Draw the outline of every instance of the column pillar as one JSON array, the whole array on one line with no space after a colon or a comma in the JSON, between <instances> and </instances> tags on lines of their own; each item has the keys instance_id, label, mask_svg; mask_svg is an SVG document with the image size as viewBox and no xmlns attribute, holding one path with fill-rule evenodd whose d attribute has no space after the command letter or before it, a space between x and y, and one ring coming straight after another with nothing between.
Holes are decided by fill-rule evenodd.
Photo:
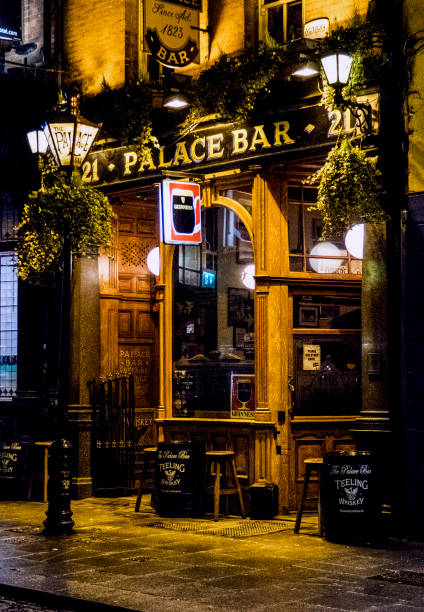
<instances>
[{"instance_id":1,"label":"column pillar","mask_svg":"<svg viewBox=\"0 0 424 612\"><path fill-rule=\"evenodd\" d=\"M75 260L72 281L70 347L70 371L68 421L70 433L70 438L74 446L74 470L72 482L73 496L78 499L92 496L92 484L91 461L92 413L89 383L100 376L100 307L98 260L97 252L91 256Z\"/></svg>"}]
</instances>

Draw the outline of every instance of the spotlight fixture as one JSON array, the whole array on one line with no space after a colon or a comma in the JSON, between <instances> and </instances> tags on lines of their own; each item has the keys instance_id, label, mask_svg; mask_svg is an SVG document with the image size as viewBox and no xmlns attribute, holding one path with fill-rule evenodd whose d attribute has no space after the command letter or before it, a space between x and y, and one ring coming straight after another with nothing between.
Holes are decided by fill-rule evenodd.
<instances>
[{"instance_id":1,"label":"spotlight fixture","mask_svg":"<svg viewBox=\"0 0 424 612\"><path fill-rule=\"evenodd\" d=\"M165 100L164 105L164 107L174 110L179 110L185 108L189 106L188 100L183 96L179 94L174 94L176 95L171 96Z\"/></svg>"}]
</instances>

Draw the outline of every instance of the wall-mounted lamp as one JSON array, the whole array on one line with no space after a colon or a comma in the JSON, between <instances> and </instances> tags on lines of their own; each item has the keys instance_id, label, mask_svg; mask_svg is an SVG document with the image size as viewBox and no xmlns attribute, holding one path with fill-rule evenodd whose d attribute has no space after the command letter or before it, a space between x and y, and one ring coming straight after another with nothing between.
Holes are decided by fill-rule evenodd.
<instances>
[{"instance_id":1,"label":"wall-mounted lamp","mask_svg":"<svg viewBox=\"0 0 424 612\"><path fill-rule=\"evenodd\" d=\"M292 73L292 76L303 78L309 78L307 77L317 76L319 73L319 67L315 62L311 61L307 61L296 66Z\"/></svg>"},{"instance_id":2,"label":"wall-mounted lamp","mask_svg":"<svg viewBox=\"0 0 424 612\"><path fill-rule=\"evenodd\" d=\"M176 94L172 96L171 96L165 100L164 105L164 107L174 110L180 110L188 107L189 106L189 102L188 101L185 97L180 94Z\"/></svg>"},{"instance_id":3,"label":"wall-mounted lamp","mask_svg":"<svg viewBox=\"0 0 424 612\"><path fill-rule=\"evenodd\" d=\"M345 244L346 248L351 255L358 259L363 259L364 245L364 234L365 236L364 224L356 224L349 229L346 234L345 239Z\"/></svg>"},{"instance_id":4,"label":"wall-mounted lamp","mask_svg":"<svg viewBox=\"0 0 424 612\"><path fill-rule=\"evenodd\" d=\"M148 253L146 262L149 270L154 276L159 276L160 272L160 251L159 247L155 247Z\"/></svg>"},{"instance_id":5,"label":"wall-mounted lamp","mask_svg":"<svg viewBox=\"0 0 424 612\"><path fill-rule=\"evenodd\" d=\"M344 108L348 108L355 118L361 133L365 135L371 133L372 129L372 110L370 105L345 100L342 94L342 89L348 82L352 64L352 57L340 50L336 50L326 54L320 58L328 84L335 89L334 101L335 105Z\"/></svg>"}]
</instances>

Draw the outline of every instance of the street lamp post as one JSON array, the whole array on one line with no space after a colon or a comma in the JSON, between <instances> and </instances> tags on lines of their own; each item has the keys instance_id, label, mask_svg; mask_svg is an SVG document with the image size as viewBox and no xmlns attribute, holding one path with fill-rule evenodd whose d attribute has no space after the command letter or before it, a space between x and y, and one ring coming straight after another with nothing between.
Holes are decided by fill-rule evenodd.
<instances>
[{"instance_id":1,"label":"street lamp post","mask_svg":"<svg viewBox=\"0 0 424 612\"><path fill-rule=\"evenodd\" d=\"M63 244L63 265L60 301L59 377L59 419L57 437L51 446L51 457L49 474L48 499L49 504L44 523L46 534L59 534L72 532L74 523L70 506L71 480L71 445L65 438L66 413L69 400L70 358L71 281L72 277L72 252L71 237L67 231ZM66 171L68 180L72 179L73 172L83 164L101 127L85 119L78 112L78 100L76 96L71 98L70 108L57 114L46 122L43 132L38 131L27 135L32 151L39 154L47 151L46 142L58 167Z\"/></svg>"}]
</instances>

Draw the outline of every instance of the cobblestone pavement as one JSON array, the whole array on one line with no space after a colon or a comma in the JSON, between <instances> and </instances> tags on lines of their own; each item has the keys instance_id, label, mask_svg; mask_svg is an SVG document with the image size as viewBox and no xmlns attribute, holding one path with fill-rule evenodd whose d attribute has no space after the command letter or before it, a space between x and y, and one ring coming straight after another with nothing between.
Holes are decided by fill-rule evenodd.
<instances>
[{"instance_id":1,"label":"cobblestone pavement","mask_svg":"<svg viewBox=\"0 0 424 612\"><path fill-rule=\"evenodd\" d=\"M38 502L0 502L0 595L14 598L17 594L3 591L5 587L30 589L41 597L36 602L47 606L44 610L134 610L146 612L284 612L293 610L374 612L424 610L424 544L389 540L372 545L354 546L329 542L318 537L316 516L305 515L299 535L293 533L294 517L278 517L275 522L256 524L248 519L240 530L241 519L234 517L221 520L162 519L144 502L139 513L134 513L135 497L116 499L93 498L72 502L76 530L71 535L47 537L42 534L42 522L45 517L46 505ZM29 605L21 610L43 609ZM63 598L60 606L55 598Z\"/></svg>"},{"instance_id":2,"label":"cobblestone pavement","mask_svg":"<svg viewBox=\"0 0 424 612\"><path fill-rule=\"evenodd\" d=\"M47 607L43 605L24 601L0 595L0 611L17 612L57 612L60 610L57 608ZM62 608L61 612L64 612Z\"/></svg>"}]
</instances>

